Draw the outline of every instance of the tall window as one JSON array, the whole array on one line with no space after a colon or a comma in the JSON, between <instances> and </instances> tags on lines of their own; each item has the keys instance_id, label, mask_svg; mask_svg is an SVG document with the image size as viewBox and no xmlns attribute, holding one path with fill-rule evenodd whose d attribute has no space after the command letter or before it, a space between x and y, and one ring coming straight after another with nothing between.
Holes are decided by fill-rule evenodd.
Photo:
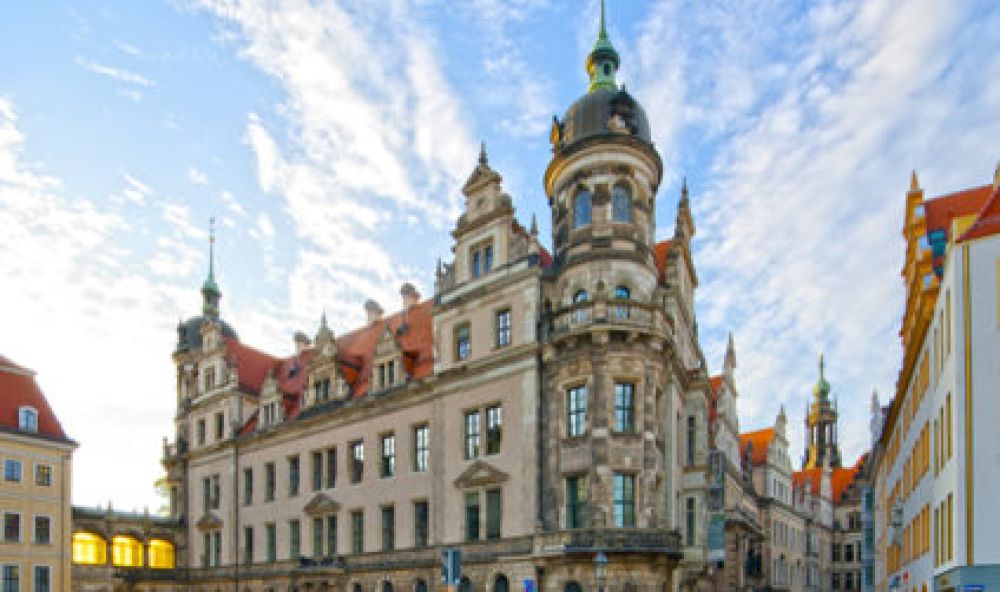
<instances>
[{"instance_id":1,"label":"tall window","mask_svg":"<svg viewBox=\"0 0 1000 592\"><path fill-rule=\"evenodd\" d=\"M334 488L336 484L337 466L337 451L335 447L331 447L326 450L326 488Z\"/></svg>"},{"instance_id":2,"label":"tall window","mask_svg":"<svg viewBox=\"0 0 1000 592\"><path fill-rule=\"evenodd\" d=\"M51 592L51 575L49 566L35 566L34 571L33 592Z\"/></svg>"},{"instance_id":3,"label":"tall window","mask_svg":"<svg viewBox=\"0 0 1000 592\"><path fill-rule=\"evenodd\" d=\"M685 521L686 527L685 532L686 544L690 546L694 545L696 533L695 528L696 524L695 505L695 499L691 497L686 498L685 517Z\"/></svg>"},{"instance_id":4,"label":"tall window","mask_svg":"<svg viewBox=\"0 0 1000 592\"><path fill-rule=\"evenodd\" d=\"M336 515L326 517L326 553L328 557L336 556L338 547L337 540L338 527Z\"/></svg>"},{"instance_id":5,"label":"tall window","mask_svg":"<svg viewBox=\"0 0 1000 592\"><path fill-rule=\"evenodd\" d=\"M35 484L38 486L43 486L47 487L52 485L52 466L45 464L35 464Z\"/></svg>"},{"instance_id":6,"label":"tall window","mask_svg":"<svg viewBox=\"0 0 1000 592\"><path fill-rule=\"evenodd\" d=\"M498 347L503 347L511 344L511 313L510 309L504 309L496 312L496 334L495 345Z\"/></svg>"},{"instance_id":7,"label":"tall window","mask_svg":"<svg viewBox=\"0 0 1000 592\"><path fill-rule=\"evenodd\" d=\"M310 456L311 460L311 479L312 491L318 491L322 489L323 481L322 477L323 467L323 456L321 451L313 451Z\"/></svg>"},{"instance_id":8,"label":"tall window","mask_svg":"<svg viewBox=\"0 0 1000 592\"><path fill-rule=\"evenodd\" d=\"M382 551L394 550L395 519L394 506L386 506L381 508L382 532Z\"/></svg>"},{"instance_id":9,"label":"tall window","mask_svg":"<svg viewBox=\"0 0 1000 592\"><path fill-rule=\"evenodd\" d=\"M272 462L265 463L265 501L272 501L275 499L276 485L276 465Z\"/></svg>"},{"instance_id":10,"label":"tall window","mask_svg":"<svg viewBox=\"0 0 1000 592\"><path fill-rule=\"evenodd\" d=\"M20 514L9 512L4 512L4 534L3 538L4 542L20 542Z\"/></svg>"},{"instance_id":11,"label":"tall window","mask_svg":"<svg viewBox=\"0 0 1000 592\"><path fill-rule=\"evenodd\" d=\"M206 424L205 419L199 419L196 423L196 437L198 445L204 445L206 441Z\"/></svg>"},{"instance_id":12,"label":"tall window","mask_svg":"<svg viewBox=\"0 0 1000 592\"><path fill-rule=\"evenodd\" d=\"M635 476L630 474L615 474L613 478L614 508L614 523L616 528L631 528L635 527Z\"/></svg>"},{"instance_id":13,"label":"tall window","mask_svg":"<svg viewBox=\"0 0 1000 592\"><path fill-rule=\"evenodd\" d=\"M382 435L381 442L381 468L380 473L383 478L393 477L395 474L395 439L393 434Z\"/></svg>"},{"instance_id":14,"label":"tall window","mask_svg":"<svg viewBox=\"0 0 1000 592\"><path fill-rule=\"evenodd\" d=\"M464 418L465 434L465 444L464 457L467 461L479 457L480 445L480 412L477 410L466 413Z\"/></svg>"},{"instance_id":15,"label":"tall window","mask_svg":"<svg viewBox=\"0 0 1000 592\"><path fill-rule=\"evenodd\" d=\"M312 537L313 555L316 559L323 557L323 545L324 541L323 532L323 518L317 517L312 519Z\"/></svg>"},{"instance_id":16,"label":"tall window","mask_svg":"<svg viewBox=\"0 0 1000 592\"><path fill-rule=\"evenodd\" d=\"M220 412L215 414L215 440L222 440L224 436L224 429L225 425L224 420L224 413Z\"/></svg>"},{"instance_id":17,"label":"tall window","mask_svg":"<svg viewBox=\"0 0 1000 592\"><path fill-rule=\"evenodd\" d=\"M19 429L28 432L37 432L38 428L38 415L37 410L33 407L27 406L23 406L19 408L18 418L19 420Z\"/></svg>"},{"instance_id":18,"label":"tall window","mask_svg":"<svg viewBox=\"0 0 1000 592\"><path fill-rule=\"evenodd\" d=\"M300 535L300 524L299 520L289 520L289 560L295 560L299 558L301 554Z\"/></svg>"},{"instance_id":19,"label":"tall window","mask_svg":"<svg viewBox=\"0 0 1000 592\"><path fill-rule=\"evenodd\" d=\"M288 488L289 496L295 496L299 494L300 474L300 460L298 455L288 457L288 465L289 477Z\"/></svg>"},{"instance_id":20,"label":"tall window","mask_svg":"<svg viewBox=\"0 0 1000 592\"><path fill-rule=\"evenodd\" d=\"M351 530L352 552L355 553L362 553L364 546L364 524L363 511L361 510L351 511Z\"/></svg>"},{"instance_id":21,"label":"tall window","mask_svg":"<svg viewBox=\"0 0 1000 592\"><path fill-rule=\"evenodd\" d=\"M696 425L696 420L694 416L689 416L687 419L686 444L686 466L694 466L695 462Z\"/></svg>"},{"instance_id":22,"label":"tall window","mask_svg":"<svg viewBox=\"0 0 1000 592\"><path fill-rule=\"evenodd\" d=\"M358 483L362 480L364 464L364 448L363 441L356 441L350 444L352 465L351 468L351 483Z\"/></svg>"},{"instance_id":23,"label":"tall window","mask_svg":"<svg viewBox=\"0 0 1000 592\"><path fill-rule=\"evenodd\" d=\"M276 526L274 523L268 523L265 528L266 532L266 557L267 561L272 563L276 561L276 547L277 543Z\"/></svg>"},{"instance_id":24,"label":"tall window","mask_svg":"<svg viewBox=\"0 0 1000 592\"><path fill-rule=\"evenodd\" d=\"M7 459L4 462L4 480L10 482L21 482L22 466L20 460Z\"/></svg>"},{"instance_id":25,"label":"tall window","mask_svg":"<svg viewBox=\"0 0 1000 592\"><path fill-rule=\"evenodd\" d=\"M486 409L486 454L496 454L500 452L502 437L502 428L503 420L502 407L498 405Z\"/></svg>"},{"instance_id":26,"label":"tall window","mask_svg":"<svg viewBox=\"0 0 1000 592\"><path fill-rule=\"evenodd\" d=\"M478 492L470 492L465 494L466 541L476 541L480 539L480 497Z\"/></svg>"},{"instance_id":27,"label":"tall window","mask_svg":"<svg viewBox=\"0 0 1000 592\"><path fill-rule=\"evenodd\" d=\"M612 211L613 221L618 222L632 222L632 201L629 188L622 185L616 185L612 192Z\"/></svg>"},{"instance_id":28,"label":"tall window","mask_svg":"<svg viewBox=\"0 0 1000 592\"><path fill-rule=\"evenodd\" d=\"M482 273L482 260L481 253L478 249L472 250L471 259L471 274L473 278L478 278Z\"/></svg>"},{"instance_id":29,"label":"tall window","mask_svg":"<svg viewBox=\"0 0 1000 592\"><path fill-rule=\"evenodd\" d=\"M619 285L615 289L614 295L617 302L614 307L614 314L617 319L627 319L630 315L630 310L628 302L630 299L630 291L628 287L623 285Z\"/></svg>"},{"instance_id":30,"label":"tall window","mask_svg":"<svg viewBox=\"0 0 1000 592\"><path fill-rule=\"evenodd\" d=\"M484 273L488 273L492 270L493 262L493 250L492 245L487 244L483 249L483 269Z\"/></svg>"},{"instance_id":31,"label":"tall window","mask_svg":"<svg viewBox=\"0 0 1000 592\"><path fill-rule=\"evenodd\" d=\"M486 539L499 539L501 535L502 509L502 495L500 489L486 491Z\"/></svg>"},{"instance_id":32,"label":"tall window","mask_svg":"<svg viewBox=\"0 0 1000 592\"><path fill-rule=\"evenodd\" d=\"M414 428L414 471L419 472L427 472L429 464L429 425L422 425Z\"/></svg>"},{"instance_id":33,"label":"tall window","mask_svg":"<svg viewBox=\"0 0 1000 592\"><path fill-rule=\"evenodd\" d=\"M621 432L635 432L635 399L634 395L635 387L633 383L615 383L615 415L616 431Z\"/></svg>"},{"instance_id":34,"label":"tall window","mask_svg":"<svg viewBox=\"0 0 1000 592\"><path fill-rule=\"evenodd\" d=\"M590 192L586 190L582 190L574 197L573 206L574 217L573 220L573 228L575 229L591 224L592 197Z\"/></svg>"},{"instance_id":35,"label":"tall window","mask_svg":"<svg viewBox=\"0 0 1000 592\"><path fill-rule=\"evenodd\" d=\"M222 533L218 531L213 533L212 540L212 555L213 561L212 565L217 567L221 565ZM138 561L136 566L141 566L142 558L142 549L141 544L137 540L138 547L136 551L136 554Z\"/></svg>"},{"instance_id":36,"label":"tall window","mask_svg":"<svg viewBox=\"0 0 1000 592\"><path fill-rule=\"evenodd\" d=\"M469 358L470 352L470 328L468 322L457 327L455 331L455 357L457 361L463 361Z\"/></svg>"},{"instance_id":37,"label":"tall window","mask_svg":"<svg viewBox=\"0 0 1000 592\"><path fill-rule=\"evenodd\" d=\"M37 544L47 544L51 543L51 519L46 516L35 516L34 521L34 542Z\"/></svg>"},{"instance_id":38,"label":"tall window","mask_svg":"<svg viewBox=\"0 0 1000 592\"><path fill-rule=\"evenodd\" d=\"M244 529L244 557L243 561L245 565L250 565L253 563L254 553L254 530L252 526L246 526Z\"/></svg>"},{"instance_id":39,"label":"tall window","mask_svg":"<svg viewBox=\"0 0 1000 592\"><path fill-rule=\"evenodd\" d=\"M243 505L251 505L253 501L253 470L250 466L243 469Z\"/></svg>"},{"instance_id":40,"label":"tall window","mask_svg":"<svg viewBox=\"0 0 1000 592\"><path fill-rule=\"evenodd\" d=\"M2 592L19 592L20 588L19 565L3 565Z\"/></svg>"},{"instance_id":41,"label":"tall window","mask_svg":"<svg viewBox=\"0 0 1000 592\"><path fill-rule=\"evenodd\" d=\"M428 505L428 501L418 501L414 503L414 545L418 548L427 547L429 538L428 533L429 516Z\"/></svg>"},{"instance_id":42,"label":"tall window","mask_svg":"<svg viewBox=\"0 0 1000 592\"><path fill-rule=\"evenodd\" d=\"M584 434L586 421L586 385L573 386L567 390L567 436L580 436Z\"/></svg>"},{"instance_id":43,"label":"tall window","mask_svg":"<svg viewBox=\"0 0 1000 592\"><path fill-rule=\"evenodd\" d=\"M586 481L586 477L582 476L567 477L566 483L567 499L567 505L566 526L570 529L586 527L587 498Z\"/></svg>"}]
</instances>

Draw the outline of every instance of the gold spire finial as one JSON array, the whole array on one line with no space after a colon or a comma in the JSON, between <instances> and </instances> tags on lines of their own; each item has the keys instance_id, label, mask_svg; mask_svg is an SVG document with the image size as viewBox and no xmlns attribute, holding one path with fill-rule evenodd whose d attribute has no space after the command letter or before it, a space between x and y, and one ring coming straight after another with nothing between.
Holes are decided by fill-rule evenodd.
<instances>
[{"instance_id":1,"label":"gold spire finial","mask_svg":"<svg viewBox=\"0 0 1000 592\"><path fill-rule=\"evenodd\" d=\"M920 191L920 187L917 174L915 170L912 170L911 175L910 192Z\"/></svg>"}]
</instances>

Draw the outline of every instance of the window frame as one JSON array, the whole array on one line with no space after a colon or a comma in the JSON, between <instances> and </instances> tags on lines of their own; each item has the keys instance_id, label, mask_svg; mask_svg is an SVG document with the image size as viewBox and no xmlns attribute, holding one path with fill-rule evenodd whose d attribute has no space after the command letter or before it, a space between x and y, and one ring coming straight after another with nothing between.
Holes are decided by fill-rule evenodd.
<instances>
[{"instance_id":1,"label":"window frame","mask_svg":"<svg viewBox=\"0 0 1000 592\"><path fill-rule=\"evenodd\" d=\"M414 513L414 548L425 548L429 546L430 537L429 536L430 529L429 516L429 503L427 499L422 499L413 501ZM421 507L424 513L421 516Z\"/></svg>"},{"instance_id":2,"label":"window frame","mask_svg":"<svg viewBox=\"0 0 1000 592\"><path fill-rule=\"evenodd\" d=\"M351 441L349 447L351 457L351 473L350 478L351 484L357 484L363 482L364 472L364 443L363 439Z\"/></svg>"},{"instance_id":3,"label":"window frame","mask_svg":"<svg viewBox=\"0 0 1000 592\"><path fill-rule=\"evenodd\" d=\"M479 457L482 451L481 443L482 433L481 417L479 408L474 410L466 410L463 414L463 460L473 460ZM475 420L471 423L470 424L470 420Z\"/></svg>"},{"instance_id":4,"label":"window frame","mask_svg":"<svg viewBox=\"0 0 1000 592\"><path fill-rule=\"evenodd\" d=\"M33 516L32 533L32 543L39 545L49 545L53 544L52 533L52 517L47 514L36 514ZM43 520L47 522L45 529L47 536L46 540L39 540L39 520Z\"/></svg>"},{"instance_id":5,"label":"window frame","mask_svg":"<svg viewBox=\"0 0 1000 592\"><path fill-rule=\"evenodd\" d=\"M34 433L38 432L39 413L35 407L28 405L23 405L18 408L18 429L25 432Z\"/></svg>"},{"instance_id":6,"label":"window frame","mask_svg":"<svg viewBox=\"0 0 1000 592\"><path fill-rule=\"evenodd\" d=\"M512 319L511 308L509 306L496 310L494 316L495 334L494 347L501 348L511 345L512 341Z\"/></svg>"},{"instance_id":7,"label":"window frame","mask_svg":"<svg viewBox=\"0 0 1000 592\"><path fill-rule=\"evenodd\" d=\"M585 383L579 383L565 388L566 398L566 437L572 438L586 436L587 429L588 385Z\"/></svg>"},{"instance_id":8,"label":"window frame","mask_svg":"<svg viewBox=\"0 0 1000 592\"><path fill-rule=\"evenodd\" d=\"M467 542L472 542L481 540L482 534L481 513L482 509L480 492L477 490L464 492L463 497L464 523L464 533L463 540ZM474 505L470 504L474 501Z\"/></svg>"},{"instance_id":9,"label":"window frame","mask_svg":"<svg viewBox=\"0 0 1000 592\"><path fill-rule=\"evenodd\" d=\"M21 460L8 458L9 459L4 459L3 467L4 471L3 481L11 483L20 483L23 479L23 464Z\"/></svg>"},{"instance_id":10,"label":"window frame","mask_svg":"<svg viewBox=\"0 0 1000 592\"><path fill-rule=\"evenodd\" d=\"M636 475L632 473L614 473L612 482L613 514L613 523L615 528L636 528Z\"/></svg>"},{"instance_id":11,"label":"window frame","mask_svg":"<svg viewBox=\"0 0 1000 592\"><path fill-rule=\"evenodd\" d=\"M566 529L578 529L586 527L588 506L587 477L585 474L569 475L565 478L566 484Z\"/></svg>"},{"instance_id":12,"label":"window frame","mask_svg":"<svg viewBox=\"0 0 1000 592\"><path fill-rule=\"evenodd\" d=\"M264 501L267 502L274 501L276 498L277 477L276 464L273 460L265 463L265 492Z\"/></svg>"},{"instance_id":13,"label":"window frame","mask_svg":"<svg viewBox=\"0 0 1000 592\"><path fill-rule=\"evenodd\" d=\"M351 523L351 551L355 554L359 554L364 552L364 514L363 509L358 509L350 511Z\"/></svg>"},{"instance_id":14,"label":"window frame","mask_svg":"<svg viewBox=\"0 0 1000 592\"><path fill-rule=\"evenodd\" d=\"M395 506L391 504L380 506L381 526L381 551L391 551L395 550Z\"/></svg>"},{"instance_id":15,"label":"window frame","mask_svg":"<svg viewBox=\"0 0 1000 592\"><path fill-rule=\"evenodd\" d=\"M380 477L384 479L390 478L394 478L396 474L396 461L395 438L394 432L388 432L380 435Z\"/></svg>"},{"instance_id":16,"label":"window frame","mask_svg":"<svg viewBox=\"0 0 1000 592\"><path fill-rule=\"evenodd\" d=\"M414 472L429 472L430 439L429 423L417 424L413 429L414 439ZM423 438L420 437L423 433Z\"/></svg>"},{"instance_id":17,"label":"window frame","mask_svg":"<svg viewBox=\"0 0 1000 592\"><path fill-rule=\"evenodd\" d=\"M634 222L634 211L633 213L634 204L631 187L624 183L619 182L613 186L611 194L611 206L612 214L611 219L613 223L619 223L630 224ZM625 199L624 204L628 207L623 210L619 210L621 197ZM618 217L621 211L627 212L627 216L625 219Z\"/></svg>"},{"instance_id":18,"label":"window frame","mask_svg":"<svg viewBox=\"0 0 1000 592\"><path fill-rule=\"evenodd\" d=\"M636 382L629 380L615 380L614 385L615 427L616 433L637 433L636 392ZM627 402L622 398L627 396Z\"/></svg>"},{"instance_id":19,"label":"window frame","mask_svg":"<svg viewBox=\"0 0 1000 592\"><path fill-rule=\"evenodd\" d=\"M486 418L485 432L486 440L483 452L485 456L499 454L502 446L503 432L503 408L502 404L498 403L486 407L484 413ZM497 423L493 424L494 420Z\"/></svg>"},{"instance_id":20,"label":"window frame","mask_svg":"<svg viewBox=\"0 0 1000 592\"><path fill-rule=\"evenodd\" d=\"M575 230L583 228L592 224L593 220L593 193L587 188L581 188L577 190L572 199L572 229Z\"/></svg>"},{"instance_id":21,"label":"window frame","mask_svg":"<svg viewBox=\"0 0 1000 592\"><path fill-rule=\"evenodd\" d=\"M468 360L471 356L471 326L469 322L464 322L455 326L454 333L454 358L456 362L463 362Z\"/></svg>"}]
</instances>

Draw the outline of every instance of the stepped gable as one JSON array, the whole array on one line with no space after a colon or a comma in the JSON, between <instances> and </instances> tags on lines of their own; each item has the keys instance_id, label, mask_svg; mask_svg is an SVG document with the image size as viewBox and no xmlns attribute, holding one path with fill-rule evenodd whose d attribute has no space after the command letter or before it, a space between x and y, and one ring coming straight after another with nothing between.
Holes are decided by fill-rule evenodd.
<instances>
[{"instance_id":1,"label":"stepped gable","mask_svg":"<svg viewBox=\"0 0 1000 592\"><path fill-rule=\"evenodd\" d=\"M19 418L19 409L24 406L34 407L38 415L38 430L30 435L52 439L70 441L35 380L35 372L13 362L4 356L0 356L0 431L29 434L20 429Z\"/></svg>"},{"instance_id":2,"label":"stepped gable","mask_svg":"<svg viewBox=\"0 0 1000 592\"><path fill-rule=\"evenodd\" d=\"M765 464L767 460L767 456L770 444L773 440L775 432L773 427L745 433L739 435L741 454L745 453L748 443L751 447L751 462L754 466Z\"/></svg>"}]
</instances>

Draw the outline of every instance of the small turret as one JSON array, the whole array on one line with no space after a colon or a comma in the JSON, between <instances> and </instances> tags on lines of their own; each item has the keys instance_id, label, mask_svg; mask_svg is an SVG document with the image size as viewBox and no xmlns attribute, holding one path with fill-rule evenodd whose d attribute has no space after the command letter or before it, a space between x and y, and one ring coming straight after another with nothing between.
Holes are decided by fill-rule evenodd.
<instances>
[{"instance_id":1,"label":"small turret","mask_svg":"<svg viewBox=\"0 0 1000 592\"><path fill-rule=\"evenodd\" d=\"M608 38L606 28L606 9L604 0L601 1L600 27L598 37L586 61L586 70L590 79L589 92L593 92L600 89L617 90L615 75L620 64L619 55Z\"/></svg>"}]
</instances>

